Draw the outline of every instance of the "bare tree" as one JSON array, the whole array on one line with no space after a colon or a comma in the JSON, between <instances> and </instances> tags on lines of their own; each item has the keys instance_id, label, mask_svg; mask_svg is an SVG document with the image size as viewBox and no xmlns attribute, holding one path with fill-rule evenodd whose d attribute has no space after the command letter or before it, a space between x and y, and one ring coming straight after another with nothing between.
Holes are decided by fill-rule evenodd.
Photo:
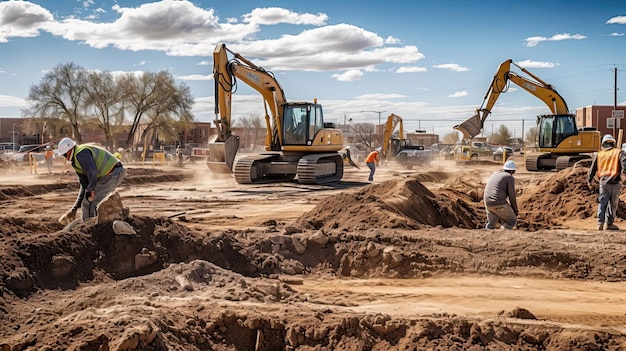
<instances>
[{"instance_id":1,"label":"bare tree","mask_svg":"<svg viewBox=\"0 0 626 351\"><path fill-rule=\"evenodd\" d=\"M125 145L130 145L141 123L147 124L147 128L143 131L142 139L156 130L166 139L178 138L178 133L181 127L193 123L193 117L191 110L194 102L188 87L183 84L176 86L170 73L163 71L156 73L146 72L138 76L130 73L124 76L120 81L121 88L125 91L124 103L131 120L130 127ZM177 119L182 123L177 125L173 122Z\"/></svg>"},{"instance_id":2,"label":"bare tree","mask_svg":"<svg viewBox=\"0 0 626 351\"><path fill-rule=\"evenodd\" d=\"M455 131L449 133L444 135L442 139L443 143L450 144L456 144L459 140L459 133Z\"/></svg>"},{"instance_id":3,"label":"bare tree","mask_svg":"<svg viewBox=\"0 0 626 351\"><path fill-rule=\"evenodd\" d=\"M508 128L504 125L500 125L500 126L496 132L492 134L489 138L490 143L498 145L507 145L507 144L510 138L511 140L512 135Z\"/></svg>"},{"instance_id":4,"label":"bare tree","mask_svg":"<svg viewBox=\"0 0 626 351\"><path fill-rule=\"evenodd\" d=\"M86 71L81 67L73 63L60 64L44 75L42 81L37 85L31 85L27 99L32 107L23 110L23 115L28 116L52 119L59 119L66 120L71 126L72 135L79 143L82 142L82 138L79 127L84 120L83 107L86 91L85 92Z\"/></svg>"},{"instance_id":5,"label":"bare tree","mask_svg":"<svg viewBox=\"0 0 626 351\"><path fill-rule=\"evenodd\" d=\"M526 133L526 137L525 139L526 143L531 144L534 146L536 145L538 137L538 131L537 127L533 127L529 129L530 130Z\"/></svg>"},{"instance_id":6,"label":"bare tree","mask_svg":"<svg viewBox=\"0 0 626 351\"><path fill-rule=\"evenodd\" d=\"M87 76L85 88L85 107L91 117L90 120L97 128L103 130L106 140L105 144L111 148L115 146L113 142L114 133L123 122L123 104L121 103L124 95L122 90L118 89L118 85L112 74L108 72L98 72L94 71L89 73Z\"/></svg>"},{"instance_id":7,"label":"bare tree","mask_svg":"<svg viewBox=\"0 0 626 351\"><path fill-rule=\"evenodd\" d=\"M373 123L357 123L353 125L352 130L354 134L354 140L356 143L360 143L364 144L367 148L371 149L375 147L374 142L373 135L375 131L375 127Z\"/></svg>"}]
</instances>

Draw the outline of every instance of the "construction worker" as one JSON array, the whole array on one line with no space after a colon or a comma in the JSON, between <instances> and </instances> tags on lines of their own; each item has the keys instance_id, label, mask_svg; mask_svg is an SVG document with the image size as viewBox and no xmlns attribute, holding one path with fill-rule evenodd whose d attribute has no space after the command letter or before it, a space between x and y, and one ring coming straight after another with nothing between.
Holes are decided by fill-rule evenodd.
<instances>
[{"instance_id":1,"label":"construction worker","mask_svg":"<svg viewBox=\"0 0 626 351\"><path fill-rule=\"evenodd\" d=\"M113 154L118 160L122 160L122 156L123 148L118 148L116 152Z\"/></svg>"},{"instance_id":2,"label":"construction worker","mask_svg":"<svg viewBox=\"0 0 626 351\"><path fill-rule=\"evenodd\" d=\"M373 151L371 152L370 153L365 160L366 164L370 170L369 178L368 179L369 181L373 181L373 178L375 173L376 167L379 163L379 154L381 150L380 146Z\"/></svg>"},{"instance_id":3,"label":"construction worker","mask_svg":"<svg viewBox=\"0 0 626 351\"><path fill-rule=\"evenodd\" d=\"M95 145L87 144L77 145L75 141L69 138L63 138L59 143L58 148L58 152L64 156L71 164L78 176L80 185L80 189L76 200L72 208L59 219L59 222L66 224L71 223L76 217L77 208L81 208L83 221L89 218L97 216L97 206L111 193L120 185L125 175L125 171L119 159L105 149Z\"/></svg>"},{"instance_id":4,"label":"construction worker","mask_svg":"<svg viewBox=\"0 0 626 351\"><path fill-rule=\"evenodd\" d=\"M358 169L360 169L360 167L353 161L351 157L350 146L346 146L345 148L345 152L343 155L344 161L349 163L352 166Z\"/></svg>"},{"instance_id":5,"label":"construction worker","mask_svg":"<svg viewBox=\"0 0 626 351\"><path fill-rule=\"evenodd\" d=\"M53 172L51 171L54 155L54 153L50 145L47 145L45 149L45 153L44 155L46 163L47 168L50 174Z\"/></svg>"},{"instance_id":6,"label":"construction worker","mask_svg":"<svg viewBox=\"0 0 626 351\"><path fill-rule=\"evenodd\" d=\"M519 212L516 200L515 185L515 180L513 176L516 170L516 165L514 161L510 160L504 163L502 170L496 172L491 175L485 187L483 200L485 205L487 218L486 229L495 229L498 222L502 222L502 228L507 229L514 229L517 222L517 217Z\"/></svg>"},{"instance_id":7,"label":"construction worker","mask_svg":"<svg viewBox=\"0 0 626 351\"><path fill-rule=\"evenodd\" d=\"M593 180L597 174L599 185L598 208L597 217L597 230L620 230L614 223L617 211L619 200L619 195L622 187L621 180L621 174L626 172L626 155L622 149L616 147L616 140L612 135L607 134L602 138L601 149L594 157L590 168L588 172L588 177L587 182L590 188Z\"/></svg>"}]
</instances>

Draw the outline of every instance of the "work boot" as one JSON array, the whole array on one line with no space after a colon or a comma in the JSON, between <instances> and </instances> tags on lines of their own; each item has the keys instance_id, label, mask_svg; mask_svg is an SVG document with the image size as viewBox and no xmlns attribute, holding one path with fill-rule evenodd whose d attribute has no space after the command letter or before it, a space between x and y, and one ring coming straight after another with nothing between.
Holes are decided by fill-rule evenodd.
<instances>
[{"instance_id":1,"label":"work boot","mask_svg":"<svg viewBox=\"0 0 626 351\"><path fill-rule=\"evenodd\" d=\"M620 230L618 229L620 228L615 225L611 223L612 224L607 224L606 227L607 230Z\"/></svg>"},{"instance_id":2,"label":"work boot","mask_svg":"<svg viewBox=\"0 0 626 351\"><path fill-rule=\"evenodd\" d=\"M601 222L599 225L598 223L597 230L603 230L604 226L603 222L602 224Z\"/></svg>"}]
</instances>

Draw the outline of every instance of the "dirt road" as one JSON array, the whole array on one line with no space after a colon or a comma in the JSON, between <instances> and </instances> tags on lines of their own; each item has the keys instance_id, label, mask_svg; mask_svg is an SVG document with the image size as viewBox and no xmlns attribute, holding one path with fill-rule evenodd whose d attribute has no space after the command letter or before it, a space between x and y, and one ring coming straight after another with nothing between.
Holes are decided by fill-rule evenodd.
<instances>
[{"instance_id":1,"label":"dirt road","mask_svg":"<svg viewBox=\"0 0 626 351\"><path fill-rule=\"evenodd\" d=\"M341 184L316 186L293 183L256 186L239 185L230 177L210 175L201 163L184 167L127 165L129 174L118 191L130 213L129 223L137 230L137 236L115 235L109 224L84 223L66 232L55 220L71 205L77 193L75 175L65 173L31 175L26 168L2 168L0 250L0 321L0 350L424 350L626 350L626 309L621 292L626 286L625 236L622 231L595 232L595 192L586 187L583 168L549 173L516 172L521 229L485 231L481 197L487 177L500 166L489 162L470 167L437 161L430 169L408 170L380 167L372 184L366 181L368 170L348 168ZM620 210L618 225L626 218Z\"/></svg>"}]
</instances>

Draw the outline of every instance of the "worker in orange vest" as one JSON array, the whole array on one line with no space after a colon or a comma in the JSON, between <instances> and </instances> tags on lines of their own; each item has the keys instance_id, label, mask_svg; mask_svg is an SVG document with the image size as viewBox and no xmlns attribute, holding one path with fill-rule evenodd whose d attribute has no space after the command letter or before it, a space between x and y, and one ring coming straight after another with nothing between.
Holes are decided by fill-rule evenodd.
<instances>
[{"instance_id":1,"label":"worker in orange vest","mask_svg":"<svg viewBox=\"0 0 626 351\"><path fill-rule=\"evenodd\" d=\"M369 181L373 181L374 173L375 175L376 166L378 165L379 161L379 154L381 150L380 146L373 151L369 154L365 160L366 164L370 170L370 174L368 179Z\"/></svg>"}]
</instances>

